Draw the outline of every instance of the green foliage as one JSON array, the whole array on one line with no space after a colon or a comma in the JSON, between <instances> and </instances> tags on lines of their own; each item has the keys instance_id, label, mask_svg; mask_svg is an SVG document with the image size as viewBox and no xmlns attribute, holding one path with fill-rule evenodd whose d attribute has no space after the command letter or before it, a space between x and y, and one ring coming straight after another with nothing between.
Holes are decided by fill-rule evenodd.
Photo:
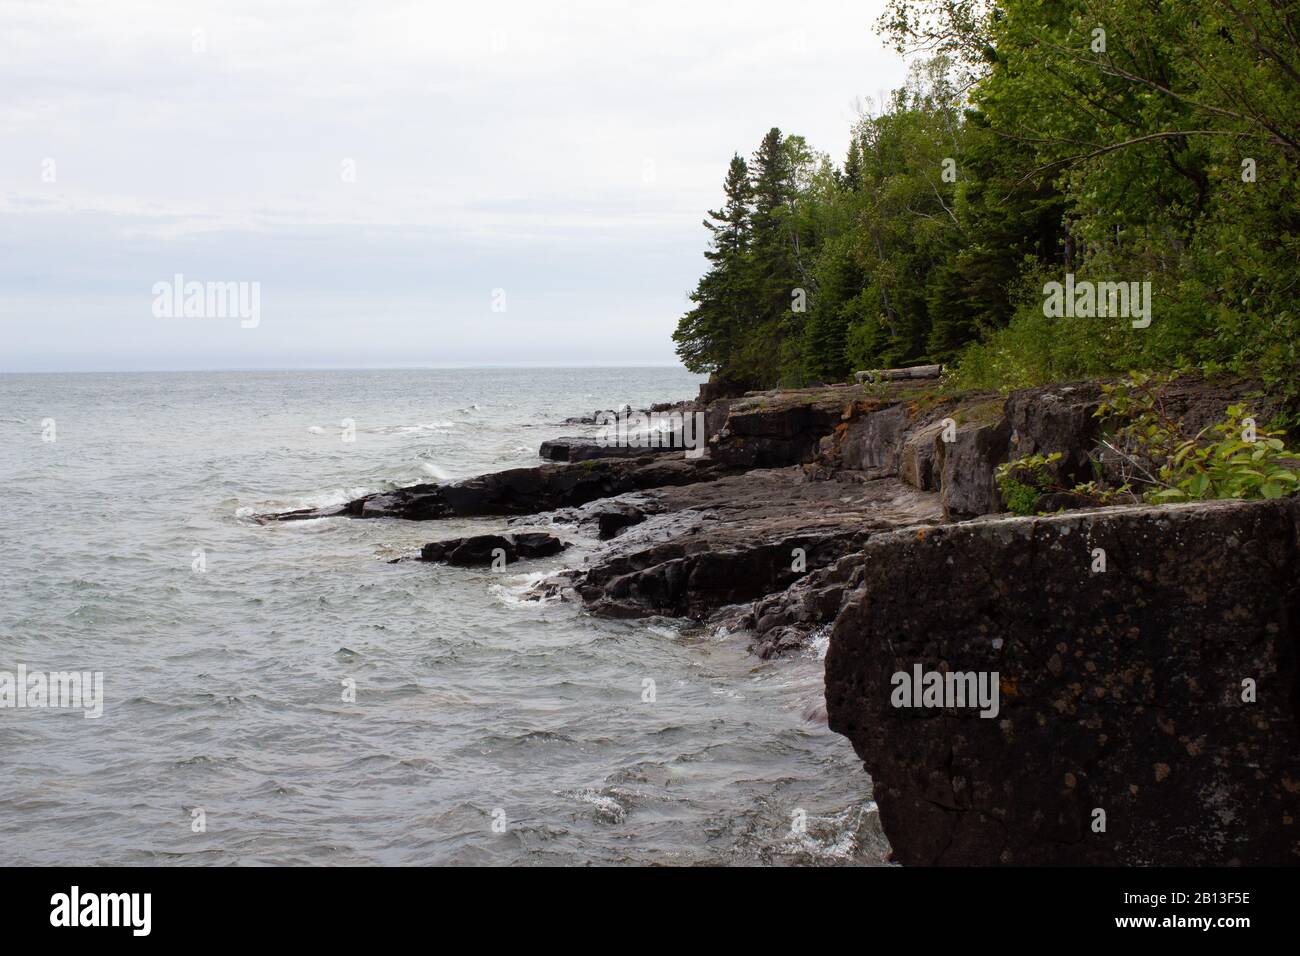
<instances>
[{"instance_id":1,"label":"green foliage","mask_svg":"<svg viewBox=\"0 0 1300 956\"><path fill-rule=\"evenodd\" d=\"M1300 490L1300 455L1288 452L1279 434L1256 429L1241 404L1228 408L1226 421L1212 427L1209 442L1202 442L1198 436L1181 444L1159 472L1160 480L1169 486L1148 494L1148 498L1160 502L1203 499L1244 498L1277 498Z\"/></svg>"},{"instance_id":2,"label":"green foliage","mask_svg":"<svg viewBox=\"0 0 1300 956\"><path fill-rule=\"evenodd\" d=\"M1261 428L1242 403L1227 408L1225 420L1187 438L1181 423L1173 420L1165 410L1161 395L1169 378L1134 373L1128 380L1104 388L1105 397L1096 414L1100 417L1119 418L1127 421L1116 440L1106 443L1125 469L1124 488L1136 487L1148 501L1163 502L1232 498L1276 498L1300 490L1300 455L1287 450L1281 434Z\"/></svg>"},{"instance_id":3,"label":"green foliage","mask_svg":"<svg viewBox=\"0 0 1300 956\"><path fill-rule=\"evenodd\" d=\"M797 137L769 130L749 163L735 156L726 177L724 209L710 215L709 267L674 338L688 367L763 386L843 379L855 369L934 361L955 365L950 381L965 388L1006 388L1128 371L1199 368L1256 374L1291 398L1300 398L1300 205L1295 200L1300 181L1300 10L1292 0L1181 0L1177 3L1014 0L890 0L880 25L900 48L926 53L901 89L856 123L842 170ZM1070 273L1079 281L1151 282L1151 325L1135 329L1126 317L1052 317L1044 314L1044 286ZM807 310L795 307L794 290L802 290Z\"/></svg>"},{"instance_id":4,"label":"green foliage","mask_svg":"<svg viewBox=\"0 0 1300 956\"><path fill-rule=\"evenodd\" d=\"M1300 454L1287 449L1281 434L1259 426L1243 403L1228 407L1224 420L1188 437L1181 422L1169 415L1163 397L1174 376L1134 373L1123 381L1103 386L1103 399L1094 415L1110 425L1093 461L1097 478L1068 490L1099 505L1146 500L1155 503L1216 499L1276 498L1300 492ZM997 467L996 481L1008 510L1019 515L1030 515L1040 494L1064 489L1054 485L1054 465L1063 457L1058 453L1025 457Z\"/></svg>"},{"instance_id":5,"label":"green foliage","mask_svg":"<svg viewBox=\"0 0 1300 956\"><path fill-rule=\"evenodd\" d=\"M1052 466L1062 458L1060 451L1045 455L1032 455L999 465L996 471L996 482L1007 509L1013 513L1023 516L1032 514L1034 504L1040 496L1054 489L1052 478Z\"/></svg>"}]
</instances>

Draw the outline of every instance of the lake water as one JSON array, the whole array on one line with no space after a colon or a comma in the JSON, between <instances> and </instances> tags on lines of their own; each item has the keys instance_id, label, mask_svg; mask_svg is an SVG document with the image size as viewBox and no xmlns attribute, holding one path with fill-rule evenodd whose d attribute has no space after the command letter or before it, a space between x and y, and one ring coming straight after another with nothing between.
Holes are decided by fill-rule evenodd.
<instances>
[{"instance_id":1,"label":"lake water","mask_svg":"<svg viewBox=\"0 0 1300 956\"><path fill-rule=\"evenodd\" d=\"M87 720L79 708L0 708L0 864L649 864L880 863L885 852L868 780L846 740L825 728L820 648L770 663L747 654L745 640L671 620L611 621L592 618L570 603L523 601L524 590L545 573L580 563L595 543L588 537L560 556L491 571L388 561L430 540L501 529L500 518L418 523L330 519L262 527L249 514L339 502L372 491L537 463L541 440L582 431L559 421L600 409L693 397L700 378L679 369L642 368L0 375L0 471L7 500L0 514L0 672L98 671L104 678L103 716Z\"/></svg>"}]
</instances>

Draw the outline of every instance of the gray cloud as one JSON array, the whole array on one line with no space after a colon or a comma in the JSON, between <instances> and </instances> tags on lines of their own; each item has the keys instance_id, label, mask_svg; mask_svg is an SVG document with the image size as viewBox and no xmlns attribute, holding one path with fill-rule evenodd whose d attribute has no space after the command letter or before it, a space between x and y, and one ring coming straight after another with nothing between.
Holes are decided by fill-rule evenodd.
<instances>
[{"instance_id":1,"label":"gray cloud","mask_svg":"<svg viewBox=\"0 0 1300 956\"><path fill-rule=\"evenodd\" d=\"M0 369L279 367L299 365L672 362L671 330L703 265L703 212L716 204L731 151L749 152L771 124L799 133L838 157L846 146L853 99L897 85L903 67L870 31L880 3L477 3L471 9L426 3L121 2L52 4L43 1L0 7L0 320L7 343ZM261 282L263 320L256 330L216 320L157 320L150 314L151 286L179 272L197 280ZM490 295L505 288L507 312L491 312Z\"/></svg>"}]
</instances>

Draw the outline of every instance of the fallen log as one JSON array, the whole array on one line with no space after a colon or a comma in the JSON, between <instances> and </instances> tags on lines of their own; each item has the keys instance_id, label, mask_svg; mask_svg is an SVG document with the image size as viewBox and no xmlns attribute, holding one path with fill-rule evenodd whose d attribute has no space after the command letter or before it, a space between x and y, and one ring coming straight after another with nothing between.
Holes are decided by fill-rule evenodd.
<instances>
[{"instance_id":1,"label":"fallen log","mask_svg":"<svg viewBox=\"0 0 1300 956\"><path fill-rule=\"evenodd\" d=\"M860 384L864 382L877 382L916 379L931 379L938 378L942 372L943 366L939 364L933 364L891 369L882 369L859 371L854 373L855 380Z\"/></svg>"}]
</instances>

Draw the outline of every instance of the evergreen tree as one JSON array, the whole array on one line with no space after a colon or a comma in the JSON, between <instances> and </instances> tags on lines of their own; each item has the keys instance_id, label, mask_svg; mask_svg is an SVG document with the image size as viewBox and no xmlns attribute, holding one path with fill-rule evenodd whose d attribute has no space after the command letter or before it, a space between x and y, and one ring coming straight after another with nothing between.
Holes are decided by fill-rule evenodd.
<instances>
[{"instance_id":1,"label":"evergreen tree","mask_svg":"<svg viewBox=\"0 0 1300 956\"><path fill-rule=\"evenodd\" d=\"M1300 255L1300 52L1300 7L1292 0L1184 0L1176 4L1115 0L1098 9L1086 0L967 0L923 3L889 0L881 26L902 46L931 50L879 113L856 124L841 171L775 127L764 136L749 165L736 156L727 174L725 206L710 215L709 266L674 337L689 368L760 386L840 378L855 369L936 360L955 366L961 384L983 387L1032 384L1067 377L1198 366L1256 375L1300 400L1300 321L1295 278ZM1112 315L1056 319L1042 314L1042 288L1069 271L1084 281L1151 281L1153 322L1140 330Z\"/></svg>"},{"instance_id":2,"label":"evergreen tree","mask_svg":"<svg viewBox=\"0 0 1300 956\"><path fill-rule=\"evenodd\" d=\"M710 248L704 253L711 266L690 296L696 306L680 319L674 337L679 355L688 369L697 372L723 371L724 377L733 377L732 357L743 340L751 295L748 275L751 238L751 206L752 190L746 161L737 154L732 158L724 184L724 204L720 210L710 212L702 224L711 232Z\"/></svg>"},{"instance_id":3,"label":"evergreen tree","mask_svg":"<svg viewBox=\"0 0 1300 956\"><path fill-rule=\"evenodd\" d=\"M751 275L753 284L752 331L740 356L741 365L746 375L765 382L776 382L780 376L780 361L793 290L800 286L797 279L789 230L794 184L794 173L791 155L781 131L774 126L764 137L753 157L753 195Z\"/></svg>"},{"instance_id":4,"label":"evergreen tree","mask_svg":"<svg viewBox=\"0 0 1300 956\"><path fill-rule=\"evenodd\" d=\"M851 141L844 168L843 179L846 188L851 191L857 190L862 185L862 164L861 151L856 134Z\"/></svg>"}]
</instances>

